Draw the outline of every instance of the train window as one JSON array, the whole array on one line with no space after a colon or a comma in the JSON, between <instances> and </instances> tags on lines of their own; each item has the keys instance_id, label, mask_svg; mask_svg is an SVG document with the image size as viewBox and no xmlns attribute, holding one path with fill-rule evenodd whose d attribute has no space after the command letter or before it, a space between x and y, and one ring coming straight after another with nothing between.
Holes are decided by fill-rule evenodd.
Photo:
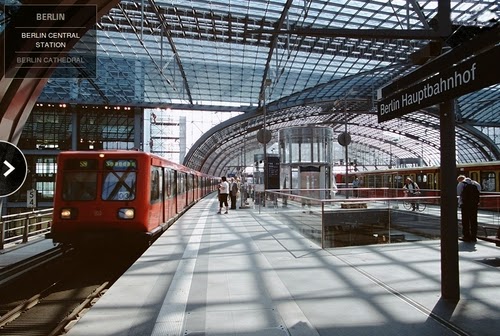
<instances>
[{"instance_id":1,"label":"train window","mask_svg":"<svg viewBox=\"0 0 500 336\"><path fill-rule=\"evenodd\" d=\"M377 188L390 187L391 185L392 176L389 174L383 174L382 177L382 184L380 184L376 185Z\"/></svg>"},{"instance_id":2,"label":"train window","mask_svg":"<svg viewBox=\"0 0 500 336\"><path fill-rule=\"evenodd\" d=\"M166 190L166 196L169 197L171 196L172 190L172 179L173 181L172 174L173 174L171 170L170 169L166 169L165 172L166 180L165 178Z\"/></svg>"},{"instance_id":3,"label":"train window","mask_svg":"<svg viewBox=\"0 0 500 336\"><path fill-rule=\"evenodd\" d=\"M186 190L185 186L186 174L184 173L178 173L177 182L177 190L178 194L183 194Z\"/></svg>"},{"instance_id":4,"label":"train window","mask_svg":"<svg viewBox=\"0 0 500 336\"><path fill-rule=\"evenodd\" d=\"M393 188L401 189L404 185L404 178L403 176L398 174L394 176L394 183Z\"/></svg>"},{"instance_id":5,"label":"train window","mask_svg":"<svg viewBox=\"0 0 500 336\"><path fill-rule=\"evenodd\" d=\"M113 201L134 200L136 196L136 171L112 171L114 170L107 172L106 171L103 177L102 188L102 199L106 201Z\"/></svg>"},{"instance_id":6,"label":"train window","mask_svg":"<svg viewBox=\"0 0 500 336\"><path fill-rule=\"evenodd\" d=\"M172 185L172 190L171 195L175 196L176 195L178 194L177 181L179 173L176 171L172 171L172 182L171 187Z\"/></svg>"},{"instance_id":7,"label":"train window","mask_svg":"<svg viewBox=\"0 0 500 336\"><path fill-rule=\"evenodd\" d=\"M485 171L481 172L481 179L480 184L481 182L482 191L490 192L494 192L496 188L496 176L495 172L483 172Z\"/></svg>"},{"instance_id":8,"label":"train window","mask_svg":"<svg viewBox=\"0 0 500 336\"><path fill-rule=\"evenodd\" d=\"M62 194L63 200L69 201L92 200L96 200L97 186L97 172L89 172L85 171L83 172L65 172L63 178Z\"/></svg>"},{"instance_id":9,"label":"train window","mask_svg":"<svg viewBox=\"0 0 500 336\"><path fill-rule=\"evenodd\" d=\"M156 167L152 167L151 170L151 179L150 198L150 202L152 203L160 199L161 192L160 189L160 178L159 169Z\"/></svg>"}]
</instances>

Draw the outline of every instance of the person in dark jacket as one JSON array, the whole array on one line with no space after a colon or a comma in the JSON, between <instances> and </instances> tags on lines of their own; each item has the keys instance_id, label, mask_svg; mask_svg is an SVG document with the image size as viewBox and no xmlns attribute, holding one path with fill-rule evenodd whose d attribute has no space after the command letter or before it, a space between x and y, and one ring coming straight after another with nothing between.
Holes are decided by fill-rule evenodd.
<instances>
[{"instance_id":1,"label":"person in dark jacket","mask_svg":"<svg viewBox=\"0 0 500 336\"><path fill-rule=\"evenodd\" d=\"M236 209L237 197L238 191L239 189L237 181L233 178L231 178L230 191L231 209Z\"/></svg>"},{"instance_id":2,"label":"person in dark jacket","mask_svg":"<svg viewBox=\"0 0 500 336\"><path fill-rule=\"evenodd\" d=\"M463 235L462 240L468 242L476 242L477 240L478 221L477 221L479 197L479 193L481 190L481 185L477 182L463 175L459 175L457 179L457 185L458 205L461 210L462 224L462 233ZM477 189L477 196L473 199L464 195L464 191L468 185L474 185Z\"/></svg>"}]
</instances>

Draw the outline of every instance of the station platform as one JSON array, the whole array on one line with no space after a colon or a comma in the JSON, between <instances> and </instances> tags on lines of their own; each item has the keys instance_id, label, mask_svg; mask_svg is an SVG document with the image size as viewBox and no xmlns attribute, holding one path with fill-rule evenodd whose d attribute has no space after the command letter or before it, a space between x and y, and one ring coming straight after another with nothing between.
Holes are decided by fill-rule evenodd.
<instances>
[{"instance_id":1,"label":"station platform","mask_svg":"<svg viewBox=\"0 0 500 336\"><path fill-rule=\"evenodd\" d=\"M237 209L221 215L217 214L218 203L215 197L211 196L197 203L157 240L115 284L68 331L68 336L117 335L245 335L291 335L295 336L326 335L356 336L365 335L427 335L499 335L500 297L497 292L500 279L500 248L491 243L480 241L473 243L459 242L459 253L461 298L459 302L450 302L441 299L440 241L423 241L326 249L321 248L272 216L272 209Z\"/></svg>"}]
</instances>

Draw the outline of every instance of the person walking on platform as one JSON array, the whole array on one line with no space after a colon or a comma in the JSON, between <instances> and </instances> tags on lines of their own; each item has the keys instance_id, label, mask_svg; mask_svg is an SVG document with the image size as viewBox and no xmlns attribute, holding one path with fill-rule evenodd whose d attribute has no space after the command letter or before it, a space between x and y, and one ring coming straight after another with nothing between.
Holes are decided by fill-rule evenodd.
<instances>
[{"instance_id":1,"label":"person walking on platform","mask_svg":"<svg viewBox=\"0 0 500 336\"><path fill-rule=\"evenodd\" d=\"M418 196L420 193L420 189L417 183L414 182L411 178L407 177L405 181L405 184L403 188L405 193L407 196L412 197ZM411 202L412 210L413 211L414 211L419 208L419 204L416 202Z\"/></svg>"},{"instance_id":2,"label":"person walking on platform","mask_svg":"<svg viewBox=\"0 0 500 336\"><path fill-rule=\"evenodd\" d=\"M481 185L477 182L460 174L457 178L457 185L458 205L461 210L462 222L462 233L463 235L462 240L468 242L476 242L477 238L478 220L477 222L478 206L480 198Z\"/></svg>"},{"instance_id":3,"label":"person walking on platform","mask_svg":"<svg viewBox=\"0 0 500 336\"><path fill-rule=\"evenodd\" d=\"M218 187L219 193L219 209L218 214L221 214L223 207L224 205L225 207L225 214L229 213L228 212L228 202L229 188L229 184L225 176L224 176L220 179L222 180Z\"/></svg>"},{"instance_id":4,"label":"person walking on platform","mask_svg":"<svg viewBox=\"0 0 500 336\"><path fill-rule=\"evenodd\" d=\"M237 201L238 185L235 179L231 177L230 193L231 209L236 209Z\"/></svg>"}]
</instances>

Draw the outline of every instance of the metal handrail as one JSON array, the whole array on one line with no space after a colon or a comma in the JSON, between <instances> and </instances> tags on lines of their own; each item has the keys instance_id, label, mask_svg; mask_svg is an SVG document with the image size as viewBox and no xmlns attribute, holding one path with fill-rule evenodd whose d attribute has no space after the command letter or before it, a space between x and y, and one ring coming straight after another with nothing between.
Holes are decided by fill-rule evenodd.
<instances>
[{"instance_id":1,"label":"metal handrail","mask_svg":"<svg viewBox=\"0 0 500 336\"><path fill-rule=\"evenodd\" d=\"M53 208L46 208L48 209L35 210L2 216L0 220L0 250L5 248L6 245L12 245L20 243L27 243L30 238L38 237L50 231L52 223Z\"/></svg>"}]
</instances>

